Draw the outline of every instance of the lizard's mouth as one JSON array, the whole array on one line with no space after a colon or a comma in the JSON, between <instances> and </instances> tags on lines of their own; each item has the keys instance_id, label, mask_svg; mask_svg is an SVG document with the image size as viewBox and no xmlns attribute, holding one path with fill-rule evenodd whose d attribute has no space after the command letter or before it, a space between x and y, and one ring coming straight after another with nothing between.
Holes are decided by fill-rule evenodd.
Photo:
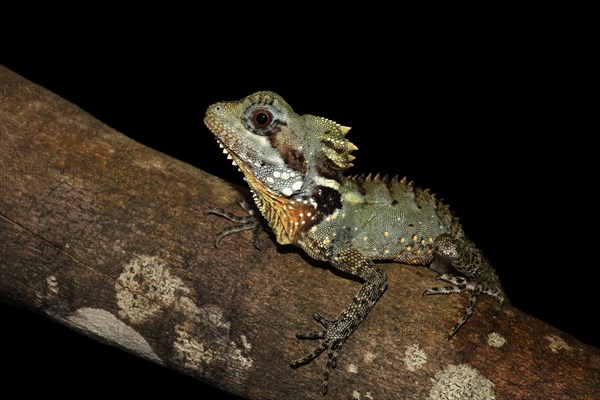
<instances>
[{"instance_id":1,"label":"lizard's mouth","mask_svg":"<svg viewBox=\"0 0 600 400\"><path fill-rule=\"evenodd\" d=\"M238 167L238 170L240 164L239 159L231 148L223 143L236 143L236 137L234 133L224 124L216 118L207 113L204 119L204 122L207 127L213 134L219 146L227 157L227 159L232 160L232 164Z\"/></svg>"},{"instance_id":2,"label":"lizard's mouth","mask_svg":"<svg viewBox=\"0 0 600 400\"><path fill-rule=\"evenodd\" d=\"M239 156L234 149L236 145L241 146L238 138L233 129L216 117L207 112L204 122L207 127L213 134L219 146L227 157L228 160L231 160L233 166L237 167L238 171L242 172L247 182L253 187L259 183L245 161L243 157Z\"/></svg>"},{"instance_id":3,"label":"lizard's mouth","mask_svg":"<svg viewBox=\"0 0 600 400\"><path fill-rule=\"evenodd\" d=\"M225 154L227 158L227 159L232 161L232 165L238 167L238 170L240 170L238 162L236 162L236 158L234 158L227 147L226 146L222 144L222 142L217 139L217 142L220 148L222 149L224 155Z\"/></svg>"}]
</instances>

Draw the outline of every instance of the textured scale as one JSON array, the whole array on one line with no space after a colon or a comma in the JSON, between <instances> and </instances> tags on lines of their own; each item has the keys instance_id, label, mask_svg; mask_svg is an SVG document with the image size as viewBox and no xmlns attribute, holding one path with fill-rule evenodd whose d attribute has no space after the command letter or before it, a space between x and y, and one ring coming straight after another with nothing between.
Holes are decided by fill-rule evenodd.
<instances>
[{"instance_id":1,"label":"textured scale","mask_svg":"<svg viewBox=\"0 0 600 400\"><path fill-rule=\"evenodd\" d=\"M373 263L378 260L395 261L413 265L428 266L440 274L438 278L448 283L445 287L428 289L425 295L469 292L469 303L448 335L453 336L472 313L478 296L483 293L492 296L502 303L505 297L497 275L482 254L464 233L460 224L445 205L427 190L422 190L406 180L375 175L348 177L343 175L355 159L351 152L358 149L345 137L350 129L325 118L309 115L299 115L277 94L270 92L257 92L239 101L217 103L209 107L204 120L227 155L242 172L252 191L256 205L281 244L294 244L316 259L327 261L335 268L358 277L364 281L363 286L337 318L330 320L315 313L315 318L323 328L317 331L298 333L297 338L323 340L312 353L291 363L295 367L311 362L323 352L328 352L322 391L327 392L330 369L335 368L337 357L344 343L370 311L387 287L386 274ZM260 228L250 209L244 207L251 215L247 217L237 217L221 209L208 209L208 213L220 215L237 224L216 235L217 244L225 235L243 230L253 230L255 237Z\"/></svg>"}]
</instances>

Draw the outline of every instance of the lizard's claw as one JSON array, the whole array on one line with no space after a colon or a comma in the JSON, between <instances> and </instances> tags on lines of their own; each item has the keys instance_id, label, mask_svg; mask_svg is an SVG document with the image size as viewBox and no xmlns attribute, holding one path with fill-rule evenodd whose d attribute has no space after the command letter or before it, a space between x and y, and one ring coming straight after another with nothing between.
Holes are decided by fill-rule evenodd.
<instances>
[{"instance_id":1,"label":"lizard's claw","mask_svg":"<svg viewBox=\"0 0 600 400\"><path fill-rule=\"evenodd\" d=\"M241 217L234 214L221 208L215 207L211 207L205 210L204 215L211 214L220 216L230 221L235 223L235 224L225 228L215 235L214 245L217 247L221 240L226 236L239 232L249 230L253 230L253 244L256 249L260 250L259 232L265 228L258 217L255 210L251 208L249 204L242 200L237 202L249 215L245 217Z\"/></svg>"},{"instance_id":2,"label":"lizard's claw","mask_svg":"<svg viewBox=\"0 0 600 400\"><path fill-rule=\"evenodd\" d=\"M442 274L436 278L450 284L450 285L442 287L436 287L426 290L422 295L450 294L461 293L466 291L469 293L469 297L467 306L461 314L458 321L449 332L448 339L452 338L473 312L475 305L480 294L484 293L494 297L501 305L504 301L504 296L502 292L477 281L470 281L463 277L450 274Z\"/></svg>"},{"instance_id":3,"label":"lizard's claw","mask_svg":"<svg viewBox=\"0 0 600 400\"><path fill-rule=\"evenodd\" d=\"M318 357L322 353L327 349L327 360L324 374L323 387L322 391L324 395L327 393L330 374L330 370L336 368L338 356L344 342L349 337L351 332L348 332L338 320L329 320L315 313L313 318L326 328L320 331L304 332L297 333L296 336L299 339L324 339L323 342L310 353L304 357L294 361L289 365L293 368L295 368L308 364Z\"/></svg>"}]
</instances>

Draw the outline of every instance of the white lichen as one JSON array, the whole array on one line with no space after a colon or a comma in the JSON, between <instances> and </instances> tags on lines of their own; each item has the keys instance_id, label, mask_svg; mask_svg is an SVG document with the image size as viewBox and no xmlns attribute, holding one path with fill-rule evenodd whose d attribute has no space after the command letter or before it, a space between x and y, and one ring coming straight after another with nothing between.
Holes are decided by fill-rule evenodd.
<instances>
[{"instance_id":1,"label":"white lichen","mask_svg":"<svg viewBox=\"0 0 600 400\"><path fill-rule=\"evenodd\" d=\"M248 352L253 346L245 339L241 339L242 343L241 346L232 341L228 340L229 336L229 330L223 331L216 325L206 319L199 319L191 326L187 324L178 325L175 330L175 339L173 343L175 359L186 368L195 371L202 371L205 367L214 363L225 364L231 366L234 370L242 372L251 368L254 362L252 358L248 356Z\"/></svg>"},{"instance_id":2,"label":"white lichen","mask_svg":"<svg viewBox=\"0 0 600 400\"><path fill-rule=\"evenodd\" d=\"M426 363L427 359L427 355L423 350L419 348L418 344L414 344L407 347L404 354L405 356L403 360L406 367L409 371L413 372L421 367Z\"/></svg>"},{"instance_id":3,"label":"white lichen","mask_svg":"<svg viewBox=\"0 0 600 400\"><path fill-rule=\"evenodd\" d=\"M360 391L356 390L354 390L351 395L351 398L354 399L360 400L361 399L361 395ZM370 400L374 400L374 397L373 397L371 392L369 391L364 395L364 399Z\"/></svg>"},{"instance_id":4,"label":"white lichen","mask_svg":"<svg viewBox=\"0 0 600 400\"><path fill-rule=\"evenodd\" d=\"M488 335L487 340L488 345L492 347L500 348L501 347L506 343L506 339L498 333L497 332L493 332Z\"/></svg>"},{"instance_id":5,"label":"white lichen","mask_svg":"<svg viewBox=\"0 0 600 400\"><path fill-rule=\"evenodd\" d=\"M433 384L428 397L433 400L495 400L495 395L493 390L494 384L472 367L464 363L459 365L449 365L442 371L438 371L433 379Z\"/></svg>"},{"instance_id":6,"label":"white lichen","mask_svg":"<svg viewBox=\"0 0 600 400\"><path fill-rule=\"evenodd\" d=\"M154 362L161 364L164 362L161 359L153 350L145 338L110 312L102 309L94 308L81 308L62 320L66 324L88 336L101 338L101 339Z\"/></svg>"},{"instance_id":7,"label":"white lichen","mask_svg":"<svg viewBox=\"0 0 600 400\"><path fill-rule=\"evenodd\" d=\"M556 353L560 350L572 350L572 349L565 340L560 337L556 335L549 335L544 338L549 341L548 347L550 348L552 352Z\"/></svg>"},{"instance_id":8,"label":"white lichen","mask_svg":"<svg viewBox=\"0 0 600 400\"><path fill-rule=\"evenodd\" d=\"M59 292L58 281L56 277L57 276L51 275L46 278L47 289L47 293L46 297L48 298L52 298L58 296Z\"/></svg>"},{"instance_id":9,"label":"white lichen","mask_svg":"<svg viewBox=\"0 0 600 400\"><path fill-rule=\"evenodd\" d=\"M248 355L253 346L245 335L240 335L240 345L230 339L231 323L223 318L222 310L214 305L208 305L190 310L191 304L187 298L185 308L192 311L190 319L184 323L177 326L175 331L176 335L173 345L175 351L173 356L185 367L195 371L201 371L207 366L213 363L218 363L230 366L232 370L242 372L251 368L254 360Z\"/></svg>"},{"instance_id":10,"label":"white lichen","mask_svg":"<svg viewBox=\"0 0 600 400\"><path fill-rule=\"evenodd\" d=\"M212 350L205 348L204 343L200 342L192 335L179 326L176 328L175 333L174 348L177 353L177 357L181 362L184 367L194 370L199 370L203 368L203 366L211 364L215 357L214 353Z\"/></svg>"},{"instance_id":11,"label":"white lichen","mask_svg":"<svg viewBox=\"0 0 600 400\"><path fill-rule=\"evenodd\" d=\"M223 331L228 331L231 327L231 322L224 319L222 309L216 306L212 305L207 305L199 309L196 314L201 318L205 320L210 324L212 328L217 329Z\"/></svg>"},{"instance_id":12,"label":"white lichen","mask_svg":"<svg viewBox=\"0 0 600 400\"><path fill-rule=\"evenodd\" d=\"M240 335L240 345L231 339L231 322L224 318L222 309L215 305L210 304L199 306L195 303L191 291L181 279L172 274L166 262L155 256L139 255L132 258L125 266L115 285L119 316L134 324L142 323L165 310L180 316L178 324L174 327L172 361L192 371L206 371L206 366L216 363L240 375L253 366L253 360L248 354L253 347L246 335Z\"/></svg>"},{"instance_id":13,"label":"white lichen","mask_svg":"<svg viewBox=\"0 0 600 400\"><path fill-rule=\"evenodd\" d=\"M355 364L351 363L350 363L347 368L347 371L351 373L358 373L358 368Z\"/></svg>"},{"instance_id":14,"label":"white lichen","mask_svg":"<svg viewBox=\"0 0 600 400\"><path fill-rule=\"evenodd\" d=\"M243 346L245 350L251 350L252 348L252 346L248 341L247 337L244 335L240 335L241 343L242 341L242 346Z\"/></svg>"},{"instance_id":15,"label":"white lichen","mask_svg":"<svg viewBox=\"0 0 600 400\"><path fill-rule=\"evenodd\" d=\"M368 363L372 363L375 360L376 356L376 355L370 352L366 352L364 356L364 362L368 364Z\"/></svg>"},{"instance_id":16,"label":"white lichen","mask_svg":"<svg viewBox=\"0 0 600 400\"><path fill-rule=\"evenodd\" d=\"M253 363L253 359L249 357L244 356L243 350L239 348L235 342L230 342L228 358L232 361L232 363L237 365L237 367L246 370L252 367Z\"/></svg>"},{"instance_id":17,"label":"white lichen","mask_svg":"<svg viewBox=\"0 0 600 400\"><path fill-rule=\"evenodd\" d=\"M125 266L115 285L117 304L119 308L119 316L136 324L141 323L157 313L160 309L170 307L176 300L185 295L190 294L188 290L179 278L171 275L167 266L159 257L140 255L132 258Z\"/></svg>"}]
</instances>

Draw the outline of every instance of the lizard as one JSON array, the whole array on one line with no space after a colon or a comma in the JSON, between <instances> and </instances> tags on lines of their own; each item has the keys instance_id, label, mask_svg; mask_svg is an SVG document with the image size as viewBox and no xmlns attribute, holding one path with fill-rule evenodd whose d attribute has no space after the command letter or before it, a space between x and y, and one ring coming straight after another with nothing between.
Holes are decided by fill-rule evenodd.
<instances>
[{"instance_id":1,"label":"lizard","mask_svg":"<svg viewBox=\"0 0 600 400\"><path fill-rule=\"evenodd\" d=\"M431 268L447 286L428 289L423 295L449 294L469 292L468 304L448 334L448 339L452 338L473 312L478 298L481 294L489 295L502 304L506 296L496 273L482 253L466 236L458 220L444 203L428 190L424 190L403 178L376 175L346 176L345 172L353 166L355 145L346 138L350 128L323 117L297 114L282 97L273 92L259 91L238 101L218 102L208 107L204 121L227 156L242 173L252 192L254 202L280 244L294 244L314 259L326 261L334 268L357 277L364 282L359 291L337 318L327 319L319 314L313 316L323 329L296 334L297 339L318 339L322 341L311 353L291 363L293 368L310 363L326 350L326 361L322 392L327 393L331 368L336 368L338 356L343 345L361 323L387 288L387 276L375 261L392 261ZM225 235L244 230L253 230L255 247L261 223L253 210L246 204L241 204L250 216L240 217L220 208L209 208L206 213L220 215L236 223L215 235L215 246Z\"/></svg>"}]
</instances>

